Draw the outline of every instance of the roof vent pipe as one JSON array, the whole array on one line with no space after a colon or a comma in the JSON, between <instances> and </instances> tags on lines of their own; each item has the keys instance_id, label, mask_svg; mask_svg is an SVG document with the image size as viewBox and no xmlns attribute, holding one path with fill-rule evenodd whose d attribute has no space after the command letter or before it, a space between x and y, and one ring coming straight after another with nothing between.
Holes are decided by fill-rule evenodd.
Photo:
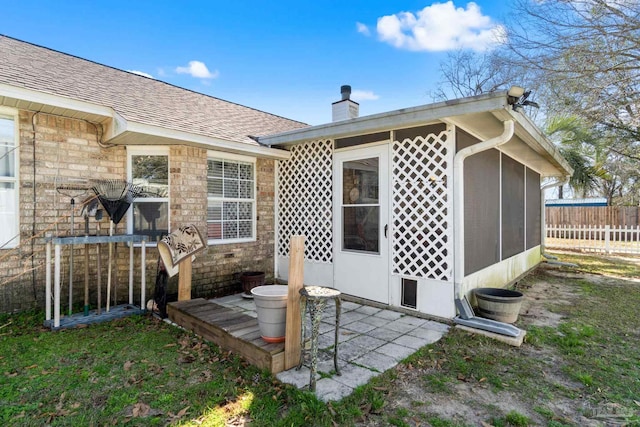
<instances>
[{"instance_id":1,"label":"roof vent pipe","mask_svg":"<svg viewBox=\"0 0 640 427\"><path fill-rule=\"evenodd\" d=\"M342 100L348 100L350 99L351 91L351 86L349 85L342 85L340 89L342 98Z\"/></svg>"}]
</instances>

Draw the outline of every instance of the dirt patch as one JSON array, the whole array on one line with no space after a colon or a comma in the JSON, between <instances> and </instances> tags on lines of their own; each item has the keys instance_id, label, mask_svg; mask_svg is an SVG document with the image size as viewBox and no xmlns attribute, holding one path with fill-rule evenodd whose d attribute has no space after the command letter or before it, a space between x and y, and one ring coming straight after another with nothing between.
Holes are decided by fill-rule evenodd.
<instances>
[{"instance_id":1,"label":"dirt patch","mask_svg":"<svg viewBox=\"0 0 640 427\"><path fill-rule=\"evenodd\" d=\"M550 415L544 416L539 413L540 406L553 413L553 418L559 425L602 426L603 421L583 416L592 412L587 401L582 397L581 390L584 386L568 378L561 370L562 357L551 350L533 346L525 342L518 350L524 356L541 363L543 367L539 375L544 376L544 384L549 387L572 390L575 394L573 399L553 397L548 401L534 402L515 387L499 391L476 378L471 381L463 380L446 382L446 391L435 392L427 386L424 378L429 375L438 375L438 370L427 366L421 368L408 365L399 365L396 369L397 375L387 396L384 412L386 416L370 416L359 425L374 426L389 425L389 416L399 413L408 413L413 415L402 420L410 426L429 426L428 419L435 418L451 421L455 426L490 426L487 421L513 411L526 415L535 425L547 426ZM585 298L584 294L579 294L576 287L565 286L552 280L554 276L578 280L586 279L597 283L612 280L607 277L549 269L537 272L532 280L526 280L519 288L525 295L518 324L524 330L531 326L544 327L556 327L566 319L563 308L572 306L578 298Z\"/></svg>"},{"instance_id":2,"label":"dirt patch","mask_svg":"<svg viewBox=\"0 0 640 427\"><path fill-rule=\"evenodd\" d=\"M551 303L555 306L570 306L578 296L569 289L559 284L553 283L543 280L538 280L532 285L520 286L518 289L522 291L525 295L519 315L523 322L530 325L555 327L566 317L557 311L550 311Z\"/></svg>"},{"instance_id":3,"label":"dirt patch","mask_svg":"<svg viewBox=\"0 0 640 427\"><path fill-rule=\"evenodd\" d=\"M516 390L492 391L489 386L475 383L459 382L450 385L446 393L426 393L419 378L428 372L420 372L402 365L397 368L397 377L394 381L394 390L384 409L384 414L393 414L403 409L409 410L416 415L405 421L412 427L429 426L424 421L433 418L448 420L460 426L477 426L488 427L492 425L486 422L494 417L514 411L528 416L535 425L547 425L548 421L534 410L535 405L529 402ZM555 420L559 423L589 427L596 427L604 425L596 420L586 418L581 414L590 412L588 403L576 405L576 400L556 399L555 400L536 403L553 411ZM389 426L388 419L377 417L371 417L359 425L368 426ZM547 375L556 376L558 383L562 386L581 387L575 384L570 384L560 375L550 371Z\"/></svg>"}]
</instances>

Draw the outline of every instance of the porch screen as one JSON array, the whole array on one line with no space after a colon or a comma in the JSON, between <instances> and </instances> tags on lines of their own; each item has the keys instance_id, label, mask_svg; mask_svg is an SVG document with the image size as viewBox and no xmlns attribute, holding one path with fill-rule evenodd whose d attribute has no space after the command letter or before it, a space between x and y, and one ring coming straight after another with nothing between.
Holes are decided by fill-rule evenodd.
<instances>
[{"instance_id":1,"label":"porch screen","mask_svg":"<svg viewBox=\"0 0 640 427\"><path fill-rule=\"evenodd\" d=\"M524 251L525 245L525 207L524 198L525 184L524 180L525 176L525 166L513 159L503 154L502 157L502 258L503 260Z\"/></svg>"},{"instance_id":2,"label":"porch screen","mask_svg":"<svg viewBox=\"0 0 640 427\"><path fill-rule=\"evenodd\" d=\"M464 217L465 275L471 274L500 261L499 245L500 173L500 152L493 149L473 155L467 158L464 163ZM463 131L457 130L457 147L458 151L480 141Z\"/></svg>"},{"instance_id":3,"label":"porch screen","mask_svg":"<svg viewBox=\"0 0 640 427\"><path fill-rule=\"evenodd\" d=\"M540 175L534 171L526 167L526 249L530 249L541 244L541 202L540 179Z\"/></svg>"}]
</instances>

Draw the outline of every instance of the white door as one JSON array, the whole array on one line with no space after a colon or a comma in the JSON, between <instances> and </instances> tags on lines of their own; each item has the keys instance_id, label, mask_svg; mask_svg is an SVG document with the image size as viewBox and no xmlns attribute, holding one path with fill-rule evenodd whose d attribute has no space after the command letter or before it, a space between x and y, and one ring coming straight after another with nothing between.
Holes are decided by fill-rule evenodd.
<instances>
[{"instance_id":1,"label":"white door","mask_svg":"<svg viewBox=\"0 0 640 427\"><path fill-rule=\"evenodd\" d=\"M338 152L334 156L334 279L335 287L344 293L384 303L389 303L389 239L389 210L389 173L388 144L371 147Z\"/></svg>"}]
</instances>

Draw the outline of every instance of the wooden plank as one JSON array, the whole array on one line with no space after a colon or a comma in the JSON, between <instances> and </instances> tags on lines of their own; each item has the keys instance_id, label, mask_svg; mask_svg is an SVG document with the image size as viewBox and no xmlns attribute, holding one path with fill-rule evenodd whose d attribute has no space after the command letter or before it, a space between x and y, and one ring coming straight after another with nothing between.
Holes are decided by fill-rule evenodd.
<instances>
[{"instance_id":1,"label":"wooden plank","mask_svg":"<svg viewBox=\"0 0 640 427\"><path fill-rule=\"evenodd\" d=\"M191 300L191 290L192 268L192 263L191 256L186 256L179 264L179 272L178 295L178 301Z\"/></svg>"},{"instance_id":2,"label":"wooden plank","mask_svg":"<svg viewBox=\"0 0 640 427\"><path fill-rule=\"evenodd\" d=\"M228 332L235 337L239 338L250 333L253 333L257 331L259 332L259 327L256 323L252 323L243 328L234 330L229 330Z\"/></svg>"},{"instance_id":3,"label":"wooden plank","mask_svg":"<svg viewBox=\"0 0 640 427\"><path fill-rule=\"evenodd\" d=\"M256 319L241 313L202 299L171 303L167 306L169 318L186 329L190 330L226 350L231 351L241 356L248 362L262 369L268 369L274 373L282 371L284 366L284 343L273 344L267 343L261 339ZM224 324L243 333L242 337L235 336L220 326ZM212 317L219 319L215 322L209 322Z\"/></svg>"},{"instance_id":4,"label":"wooden plank","mask_svg":"<svg viewBox=\"0 0 640 427\"><path fill-rule=\"evenodd\" d=\"M212 303L202 298L198 298L196 299L185 301L178 301L169 303L168 305L170 305L180 309L185 308L194 308L200 306L207 306Z\"/></svg>"},{"instance_id":5,"label":"wooden plank","mask_svg":"<svg viewBox=\"0 0 640 427\"><path fill-rule=\"evenodd\" d=\"M257 325L257 319L247 316L247 318L238 318L236 322L232 325L226 326L225 330L235 336L235 331L246 331L255 328Z\"/></svg>"},{"instance_id":6,"label":"wooden plank","mask_svg":"<svg viewBox=\"0 0 640 427\"><path fill-rule=\"evenodd\" d=\"M221 321L233 317L235 312L229 309L221 310L211 311L213 310L206 311L190 312L209 323L219 325Z\"/></svg>"},{"instance_id":7,"label":"wooden plank","mask_svg":"<svg viewBox=\"0 0 640 427\"><path fill-rule=\"evenodd\" d=\"M285 343L284 369L289 369L298 365L300 358L300 344L301 322L300 299L299 291L303 288L304 272L304 236L292 236L290 242L290 258L289 269L288 294L286 316Z\"/></svg>"},{"instance_id":8,"label":"wooden plank","mask_svg":"<svg viewBox=\"0 0 640 427\"><path fill-rule=\"evenodd\" d=\"M267 351L265 351L256 346L241 340L233 339L229 334L213 325L207 324L200 321L183 313L177 313L173 319L175 322L201 336L205 339L225 349L241 355L247 361L263 369L271 369L271 354Z\"/></svg>"},{"instance_id":9,"label":"wooden plank","mask_svg":"<svg viewBox=\"0 0 640 427\"><path fill-rule=\"evenodd\" d=\"M276 374L285 370L285 355L284 351L277 354L272 355L272 359L270 371L274 374Z\"/></svg>"},{"instance_id":10,"label":"wooden plank","mask_svg":"<svg viewBox=\"0 0 640 427\"><path fill-rule=\"evenodd\" d=\"M254 329L247 333L246 334L237 336L238 339L241 339L247 341L252 341L259 338L261 339L261 335L259 330L259 326L258 328Z\"/></svg>"}]
</instances>

